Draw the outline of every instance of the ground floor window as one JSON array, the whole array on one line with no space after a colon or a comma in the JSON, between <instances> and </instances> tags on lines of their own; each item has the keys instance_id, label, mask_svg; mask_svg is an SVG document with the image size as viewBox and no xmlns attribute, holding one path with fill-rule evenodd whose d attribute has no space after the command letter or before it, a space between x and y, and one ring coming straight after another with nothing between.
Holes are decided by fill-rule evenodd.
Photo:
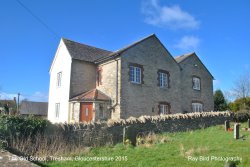
<instances>
[{"instance_id":1,"label":"ground floor window","mask_svg":"<svg viewBox=\"0 0 250 167\"><path fill-rule=\"evenodd\" d=\"M192 103L192 111L195 112L202 112L203 110L203 104L201 103Z\"/></svg>"},{"instance_id":2,"label":"ground floor window","mask_svg":"<svg viewBox=\"0 0 250 167\"><path fill-rule=\"evenodd\" d=\"M160 103L159 106L159 114L162 115L170 114L170 104L165 102L164 103Z\"/></svg>"},{"instance_id":3,"label":"ground floor window","mask_svg":"<svg viewBox=\"0 0 250 167\"><path fill-rule=\"evenodd\" d=\"M58 118L59 118L60 108L60 103L56 103L55 106L55 117Z\"/></svg>"},{"instance_id":4,"label":"ground floor window","mask_svg":"<svg viewBox=\"0 0 250 167\"><path fill-rule=\"evenodd\" d=\"M99 104L99 118L104 118L104 105L103 104Z\"/></svg>"}]
</instances>

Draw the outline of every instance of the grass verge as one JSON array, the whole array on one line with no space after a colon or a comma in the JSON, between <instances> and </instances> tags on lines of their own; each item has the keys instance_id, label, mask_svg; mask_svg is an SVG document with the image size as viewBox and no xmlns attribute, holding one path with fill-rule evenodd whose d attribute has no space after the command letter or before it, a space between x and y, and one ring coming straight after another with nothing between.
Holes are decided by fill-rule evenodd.
<instances>
[{"instance_id":1,"label":"grass verge","mask_svg":"<svg viewBox=\"0 0 250 167\"><path fill-rule=\"evenodd\" d=\"M68 166L72 167L85 166L96 167L123 166L138 167L157 166L194 167L211 167L224 166L225 162L222 158L228 158L233 157L242 159L242 161L237 161L237 166L242 167L250 166L250 131L246 131L241 128L246 127L246 123L242 123L240 129L240 134L241 138L238 140L233 139L233 132L225 132L223 125L216 126L204 129L194 131L175 133L167 133L154 136L155 140L162 141L157 139L168 138L162 142L151 142L154 144L143 144L136 147L133 147L129 145L125 146L121 144L118 144L114 146L109 146L94 148L90 148L87 152L86 150L80 154L76 155L63 155L54 161L50 162L45 162L43 166L54 167L63 167ZM101 158L113 158L113 161L104 160ZM73 160L64 160L67 158L71 158Z\"/></svg>"}]
</instances>

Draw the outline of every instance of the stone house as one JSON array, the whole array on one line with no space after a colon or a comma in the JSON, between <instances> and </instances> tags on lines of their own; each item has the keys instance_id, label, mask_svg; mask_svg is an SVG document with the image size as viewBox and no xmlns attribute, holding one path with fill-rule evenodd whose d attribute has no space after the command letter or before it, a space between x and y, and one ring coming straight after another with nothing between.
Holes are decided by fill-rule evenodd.
<instances>
[{"instance_id":1,"label":"stone house","mask_svg":"<svg viewBox=\"0 0 250 167\"><path fill-rule=\"evenodd\" d=\"M174 58L155 35L153 34L115 52L105 50L79 43L66 39L61 39L50 69L50 81L49 100L48 119L53 122L86 122L111 119L125 119L131 117L138 117L142 115L152 115L209 111L213 110L213 77L208 70L195 53L186 54Z\"/></svg>"}]
</instances>

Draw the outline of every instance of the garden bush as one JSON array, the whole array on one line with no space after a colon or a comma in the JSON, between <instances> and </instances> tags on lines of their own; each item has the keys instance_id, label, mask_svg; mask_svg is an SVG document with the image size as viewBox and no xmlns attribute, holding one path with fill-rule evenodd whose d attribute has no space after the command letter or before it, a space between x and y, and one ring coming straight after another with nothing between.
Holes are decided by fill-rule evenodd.
<instances>
[{"instance_id":1,"label":"garden bush","mask_svg":"<svg viewBox=\"0 0 250 167\"><path fill-rule=\"evenodd\" d=\"M250 111L248 110L241 110L234 113L233 121L234 120L236 122L246 122L249 118L250 120Z\"/></svg>"},{"instance_id":2,"label":"garden bush","mask_svg":"<svg viewBox=\"0 0 250 167\"><path fill-rule=\"evenodd\" d=\"M9 145L14 138L20 138L24 139L28 137L33 137L38 134L42 134L49 123L49 121L38 118L32 117L25 117L9 115L0 115L0 140L7 141L8 145Z\"/></svg>"}]
</instances>

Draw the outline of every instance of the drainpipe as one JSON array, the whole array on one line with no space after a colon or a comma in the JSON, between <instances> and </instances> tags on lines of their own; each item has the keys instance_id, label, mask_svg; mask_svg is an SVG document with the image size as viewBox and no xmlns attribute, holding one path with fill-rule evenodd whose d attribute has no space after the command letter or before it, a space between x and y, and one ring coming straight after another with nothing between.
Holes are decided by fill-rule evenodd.
<instances>
[{"instance_id":1,"label":"drainpipe","mask_svg":"<svg viewBox=\"0 0 250 167\"><path fill-rule=\"evenodd\" d=\"M109 109L111 110L115 108L118 104L118 76L119 78L118 73L118 68L119 66L117 58L115 61L116 61L116 100L114 101L116 101L114 105L112 105Z\"/></svg>"},{"instance_id":2,"label":"drainpipe","mask_svg":"<svg viewBox=\"0 0 250 167\"><path fill-rule=\"evenodd\" d=\"M118 104L118 69L119 63L118 65L118 60L116 60L116 104Z\"/></svg>"}]
</instances>

